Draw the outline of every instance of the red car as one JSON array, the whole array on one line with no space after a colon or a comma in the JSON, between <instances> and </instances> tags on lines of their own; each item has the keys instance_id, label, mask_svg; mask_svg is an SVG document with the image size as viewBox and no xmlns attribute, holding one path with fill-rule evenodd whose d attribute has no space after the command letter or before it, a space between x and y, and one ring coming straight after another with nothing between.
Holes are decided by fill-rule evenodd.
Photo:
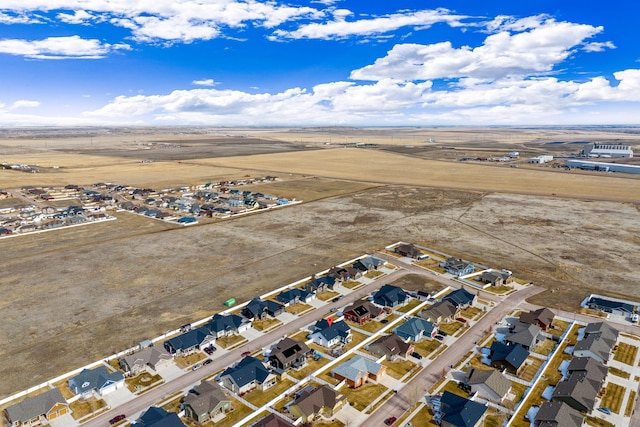
<instances>
[{"instance_id":1,"label":"red car","mask_svg":"<svg viewBox=\"0 0 640 427\"><path fill-rule=\"evenodd\" d=\"M252 353L248 351L246 351L242 353L242 357L246 357L250 355Z\"/></svg>"},{"instance_id":2,"label":"red car","mask_svg":"<svg viewBox=\"0 0 640 427\"><path fill-rule=\"evenodd\" d=\"M467 321L467 320L461 317L456 317L458 318L454 319L462 323L466 323Z\"/></svg>"},{"instance_id":3,"label":"red car","mask_svg":"<svg viewBox=\"0 0 640 427\"><path fill-rule=\"evenodd\" d=\"M391 417L387 419L383 422L387 425L390 426L397 421L397 417Z\"/></svg>"},{"instance_id":4,"label":"red car","mask_svg":"<svg viewBox=\"0 0 640 427\"><path fill-rule=\"evenodd\" d=\"M110 425L113 425L125 419L127 417L123 414L121 414L116 416L110 420L109 421Z\"/></svg>"}]
</instances>

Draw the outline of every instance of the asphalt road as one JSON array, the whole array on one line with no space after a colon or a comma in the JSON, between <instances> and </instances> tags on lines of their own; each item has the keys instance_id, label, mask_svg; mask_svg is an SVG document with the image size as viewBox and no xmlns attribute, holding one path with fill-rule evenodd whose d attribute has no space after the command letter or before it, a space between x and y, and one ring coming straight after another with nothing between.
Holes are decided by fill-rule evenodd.
<instances>
[{"instance_id":1,"label":"asphalt road","mask_svg":"<svg viewBox=\"0 0 640 427\"><path fill-rule=\"evenodd\" d=\"M451 362L456 362L472 350L476 342L483 338L493 327L495 323L501 320L516 306L528 298L544 290L540 287L532 286L508 296L504 301L498 303L482 318L443 352L391 398L377 409L367 420L366 426L374 426L383 425L385 419L393 416L400 418L415 402L428 393L429 389L449 371Z\"/></svg>"},{"instance_id":2,"label":"asphalt road","mask_svg":"<svg viewBox=\"0 0 640 427\"><path fill-rule=\"evenodd\" d=\"M213 362L195 371L189 371L179 377L172 380L143 394L88 421L81 425L89 427L109 425L108 420L120 414L135 416L149 407L162 401L179 391L189 388L203 379L231 365L241 359L241 354L246 351L252 352L272 344L279 340L282 336L293 333L318 319L321 315L329 313L331 308L339 308L359 299L380 287L385 283L392 282L409 273L407 269L399 269L347 295L338 302L330 302L321 309L314 310L309 313L283 325L272 332L266 333L244 345L227 353L214 358ZM423 270L422 274L426 274Z\"/></svg>"}]
</instances>

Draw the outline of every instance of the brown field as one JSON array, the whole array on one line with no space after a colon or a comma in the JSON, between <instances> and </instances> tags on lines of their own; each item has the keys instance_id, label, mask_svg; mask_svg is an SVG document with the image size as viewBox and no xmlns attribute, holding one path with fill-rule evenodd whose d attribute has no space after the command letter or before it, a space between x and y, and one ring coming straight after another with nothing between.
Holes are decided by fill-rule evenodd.
<instances>
[{"instance_id":1,"label":"brown field","mask_svg":"<svg viewBox=\"0 0 640 427\"><path fill-rule=\"evenodd\" d=\"M480 165L427 159L429 130L398 132L368 130L366 135L340 129L334 132L290 131L276 154L263 154L269 147L246 134L272 142L283 136L285 131L229 130L237 138L220 148L208 137L148 134L135 130L123 136L85 136L0 140L0 161L60 166L37 174L0 170L0 189L42 184L55 185L115 182L158 188L251 176L276 175L283 180L258 186L271 193L306 200L303 204L244 217L183 228L120 212L117 221L0 240L2 259L0 314L0 398L36 384L185 324L225 309L223 302L232 296L241 302L367 252L372 253L397 240L409 241L499 268L510 268L517 276L554 290L535 297L532 301L562 308L575 307L585 295L594 292L640 298L634 266L640 264L639 180L619 174L584 174ZM501 153L513 149L543 154L545 141L589 139L587 134L579 132L524 131L510 139L506 133L486 131L466 146L462 142L474 133L469 129L446 136L441 130L435 139L457 150L485 148ZM337 131L350 133L345 140L399 146L410 144L425 150L420 156L376 149L323 149L301 151L298 146L345 139ZM124 155L140 141L187 140L193 145L181 159L178 150L157 150L155 163L138 163L140 153ZM436 290L439 285L404 277L413 290ZM613 139L615 134L602 134L597 137ZM620 139L628 140L631 135L620 133ZM445 152L434 150L433 159Z\"/></svg>"}]
</instances>

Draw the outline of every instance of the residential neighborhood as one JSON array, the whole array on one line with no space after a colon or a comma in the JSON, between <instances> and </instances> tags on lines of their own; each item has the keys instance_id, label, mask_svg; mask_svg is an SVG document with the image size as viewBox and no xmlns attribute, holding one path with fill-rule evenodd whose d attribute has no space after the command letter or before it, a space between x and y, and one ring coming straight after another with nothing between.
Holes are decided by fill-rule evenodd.
<instances>
[{"instance_id":1,"label":"residential neighborhood","mask_svg":"<svg viewBox=\"0 0 640 427\"><path fill-rule=\"evenodd\" d=\"M238 304L234 303L221 312L189 323L108 358L46 383L39 392L19 396L3 406L4 423L15 427L39 424L79 426L110 424L129 426L288 426L309 423L320 426L369 425L371 419L379 419L388 425L411 426L431 425L452 426L579 426L596 419L602 425L631 425L640 374L638 355L640 336L622 332L624 325L580 315L580 319L542 307L530 307L521 296L536 290L532 285L482 265L464 262L426 248L398 243L401 247L364 255ZM397 280L410 271L431 279L435 290L426 292L400 287ZM136 408L140 397L159 394L154 404L131 412L118 408ZM407 410L396 414L396 399L411 399ZM484 278L469 280L468 274Z\"/></svg>"}]
</instances>

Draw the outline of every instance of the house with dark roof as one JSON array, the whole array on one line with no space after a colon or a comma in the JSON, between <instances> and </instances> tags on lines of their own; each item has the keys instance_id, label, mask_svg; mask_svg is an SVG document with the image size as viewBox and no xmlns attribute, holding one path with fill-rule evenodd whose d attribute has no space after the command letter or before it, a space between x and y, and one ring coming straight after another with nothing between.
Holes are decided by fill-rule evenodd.
<instances>
[{"instance_id":1,"label":"house with dark roof","mask_svg":"<svg viewBox=\"0 0 640 427\"><path fill-rule=\"evenodd\" d=\"M459 309L463 309L473 304L476 296L463 288L455 290L444 296L441 300L444 301L449 301L455 305Z\"/></svg>"},{"instance_id":2,"label":"house with dark roof","mask_svg":"<svg viewBox=\"0 0 640 427\"><path fill-rule=\"evenodd\" d=\"M234 314L225 315L215 314L212 318L210 322L205 325L205 326L216 339L220 337L233 335L241 333L247 330L251 327L251 323L239 316Z\"/></svg>"},{"instance_id":3,"label":"house with dark roof","mask_svg":"<svg viewBox=\"0 0 640 427\"><path fill-rule=\"evenodd\" d=\"M373 295L374 303L381 306L390 307L395 307L404 304L408 298L404 290L398 287L389 284L385 284Z\"/></svg>"},{"instance_id":4,"label":"house with dark roof","mask_svg":"<svg viewBox=\"0 0 640 427\"><path fill-rule=\"evenodd\" d=\"M149 407L136 422L131 425L131 427L185 427L185 423L184 425L177 414L173 412L169 412L159 407Z\"/></svg>"},{"instance_id":5,"label":"house with dark roof","mask_svg":"<svg viewBox=\"0 0 640 427\"><path fill-rule=\"evenodd\" d=\"M520 322L516 322L509 330L505 336L505 341L509 344L519 344L528 350L532 350L536 345L540 337L541 328L534 324L529 324Z\"/></svg>"},{"instance_id":6,"label":"house with dark roof","mask_svg":"<svg viewBox=\"0 0 640 427\"><path fill-rule=\"evenodd\" d=\"M592 357L602 363L606 364L611 351L617 340L618 334L617 330L604 322L596 322L586 325L584 333L584 338L578 342L574 347L573 355L577 357Z\"/></svg>"},{"instance_id":7,"label":"house with dark roof","mask_svg":"<svg viewBox=\"0 0 640 427\"><path fill-rule=\"evenodd\" d=\"M433 338L438 332L438 327L435 323L419 318L412 317L404 323L397 327L392 331L405 340L410 340L414 342L418 342L425 338Z\"/></svg>"},{"instance_id":8,"label":"house with dark roof","mask_svg":"<svg viewBox=\"0 0 640 427\"><path fill-rule=\"evenodd\" d=\"M495 340L490 347L490 353L489 357L491 366L502 371L505 370L512 374L517 375L524 366L524 363L530 354L521 344L507 345Z\"/></svg>"},{"instance_id":9,"label":"house with dark roof","mask_svg":"<svg viewBox=\"0 0 640 427\"><path fill-rule=\"evenodd\" d=\"M474 265L470 263L454 257L450 257L441 265L447 272L458 277L473 273L475 270Z\"/></svg>"},{"instance_id":10,"label":"house with dark roof","mask_svg":"<svg viewBox=\"0 0 640 427\"><path fill-rule=\"evenodd\" d=\"M553 326L553 322L555 315L550 309L546 308L541 308L534 311L526 312L522 312L519 317L519 322L527 324L537 325L544 331L546 331Z\"/></svg>"},{"instance_id":11,"label":"house with dark roof","mask_svg":"<svg viewBox=\"0 0 640 427\"><path fill-rule=\"evenodd\" d=\"M419 313L420 317L424 319L432 322L439 323L452 320L458 316L459 310L457 306L453 302L449 300L443 300L437 302L426 308Z\"/></svg>"},{"instance_id":12,"label":"house with dark roof","mask_svg":"<svg viewBox=\"0 0 640 427\"><path fill-rule=\"evenodd\" d=\"M44 424L63 415L69 413L69 406L58 388L55 388L34 396L28 397L21 401L5 408L3 412L5 418L11 426L15 427L23 425L37 425Z\"/></svg>"},{"instance_id":13,"label":"house with dark roof","mask_svg":"<svg viewBox=\"0 0 640 427\"><path fill-rule=\"evenodd\" d=\"M295 399L289 407L289 413L297 419L300 418L303 423L313 421L319 416L330 418L334 416L347 402L347 397L329 386L324 384L315 388L309 386L305 388L297 394Z\"/></svg>"},{"instance_id":14,"label":"house with dark roof","mask_svg":"<svg viewBox=\"0 0 640 427\"><path fill-rule=\"evenodd\" d=\"M333 290L336 283L336 278L331 276L325 276L316 278L304 284L304 289L310 292L316 293L321 292L328 290Z\"/></svg>"},{"instance_id":15,"label":"house with dark roof","mask_svg":"<svg viewBox=\"0 0 640 427\"><path fill-rule=\"evenodd\" d=\"M510 381L500 372L494 369L487 370L473 369L473 368L468 372L467 379L467 385L470 387L472 394L476 394L483 399L496 403L501 404L510 392L512 385Z\"/></svg>"},{"instance_id":16,"label":"house with dark roof","mask_svg":"<svg viewBox=\"0 0 640 427\"><path fill-rule=\"evenodd\" d=\"M218 336L214 332L213 334L207 325L194 329L190 330L176 337L169 339L163 343L164 348L171 354L174 355L186 354L195 351L204 346L215 341Z\"/></svg>"},{"instance_id":17,"label":"house with dark roof","mask_svg":"<svg viewBox=\"0 0 640 427\"><path fill-rule=\"evenodd\" d=\"M99 366L92 369L84 369L77 375L68 379L68 385L71 391L76 395L80 395L85 398L91 397L95 392L99 395L105 395L123 387L125 383L123 374L119 372L110 373L105 366Z\"/></svg>"},{"instance_id":18,"label":"house with dark roof","mask_svg":"<svg viewBox=\"0 0 640 427\"><path fill-rule=\"evenodd\" d=\"M455 394L445 390L440 399L441 423L441 427L473 427L480 426L487 408L486 406Z\"/></svg>"},{"instance_id":19,"label":"house with dark roof","mask_svg":"<svg viewBox=\"0 0 640 427\"><path fill-rule=\"evenodd\" d=\"M383 309L376 305L368 301L364 301L360 300L351 305L347 306L343 311L343 316L348 320L361 325L379 316L383 311Z\"/></svg>"},{"instance_id":20,"label":"house with dark roof","mask_svg":"<svg viewBox=\"0 0 640 427\"><path fill-rule=\"evenodd\" d=\"M291 422L286 420L281 416L279 416L274 413L270 413L269 415L259 420L255 423L250 425L249 427L296 427Z\"/></svg>"},{"instance_id":21,"label":"house with dark roof","mask_svg":"<svg viewBox=\"0 0 640 427\"><path fill-rule=\"evenodd\" d=\"M271 350L268 359L269 363L274 367L281 370L295 369L299 369L305 365L308 357L309 357L314 353L312 349L310 349L306 343L297 341L287 337L276 344L275 348Z\"/></svg>"},{"instance_id":22,"label":"house with dark roof","mask_svg":"<svg viewBox=\"0 0 640 427\"><path fill-rule=\"evenodd\" d=\"M220 376L223 385L228 389L239 394L243 394L254 389L267 390L277 383L277 376L260 360L251 356L247 356L235 365L226 369Z\"/></svg>"},{"instance_id":23,"label":"house with dark roof","mask_svg":"<svg viewBox=\"0 0 640 427\"><path fill-rule=\"evenodd\" d=\"M603 364L590 357L574 357L571 361L567 368L568 378L558 383L552 395L552 400L566 403L572 408L582 412L590 412L594 407L596 398L601 389L608 370Z\"/></svg>"},{"instance_id":24,"label":"house with dark roof","mask_svg":"<svg viewBox=\"0 0 640 427\"><path fill-rule=\"evenodd\" d=\"M331 370L331 375L339 381L344 381L351 388L358 388L365 384L369 379L378 382L386 372L387 367L362 356L357 356L341 364Z\"/></svg>"},{"instance_id":25,"label":"house with dark roof","mask_svg":"<svg viewBox=\"0 0 640 427\"><path fill-rule=\"evenodd\" d=\"M534 427L581 427L583 424L584 418L580 413L563 402L557 401L543 402L534 418Z\"/></svg>"},{"instance_id":26,"label":"house with dark roof","mask_svg":"<svg viewBox=\"0 0 640 427\"><path fill-rule=\"evenodd\" d=\"M401 337L394 333L393 334L382 336L367 346L367 350L371 353L379 357L384 357L391 362L400 358L406 359L414 350L414 345L410 343L405 342Z\"/></svg>"},{"instance_id":27,"label":"house with dark roof","mask_svg":"<svg viewBox=\"0 0 640 427\"><path fill-rule=\"evenodd\" d=\"M336 279L336 283L341 283L350 280L359 278L363 275L361 271L353 267L343 267L335 266L330 269L327 273L327 277L332 277Z\"/></svg>"},{"instance_id":28,"label":"house with dark roof","mask_svg":"<svg viewBox=\"0 0 640 427\"><path fill-rule=\"evenodd\" d=\"M232 409L231 405L231 401L222 388L216 382L203 381L202 383L194 387L192 392L188 392L183 401L185 416L200 423L204 423L230 411Z\"/></svg>"},{"instance_id":29,"label":"house with dark roof","mask_svg":"<svg viewBox=\"0 0 640 427\"><path fill-rule=\"evenodd\" d=\"M265 316L268 315L272 317L276 317L284 312L284 305L271 300L263 300L258 296L247 303L246 306L242 309L241 314L246 318L251 320L256 319L261 319Z\"/></svg>"},{"instance_id":30,"label":"house with dark roof","mask_svg":"<svg viewBox=\"0 0 640 427\"><path fill-rule=\"evenodd\" d=\"M373 270L377 270L379 268L384 266L385 262L384 260L371 256L366 257L362 258L355 262L352 266L354 269L363 273Z\"/></svg>"},{"instance_id":31,"label":"house with dark roof","mask_svg":"<svg viewBox=\"0 0 640 427\"><path fill-rule=\"evenodd\" d=\"M481 283L488 284L494 287L505 285L512 282L512 276L510 272L504 271L499 271L491 269L482 272L478 279Z\"/></svg>"},{"instance_id":32,"label":"house with dark roof","mask_svg":"<svg viewBox=\"0 0 640 427\"><path fill-rule=\"evenodd\" d=\"M167 363L172 359L170 356L154 347L147 347L132 354L123 357L118 360L120 368L126 375L135 376L142 372L147 371L147 367L156 370L157 366L164 362Z\"/></svg>"},{"instance_id":33,"label":"house with dark roof","mask_svg":"<svg viewBox=\"0 0 640 427\"><path fill-rule=\"evenodd\" d=\"M311 292L301 289L297 288L294 288L280 292L276 297L276 300L286 306L293 305L297 303L308 303L315 298L315 294Z\"/></svg>"},{"instance_id":34,"label":"house with dark roof","mask_svg":"<svg viewBox=\"0 0 640 427\"><path fill-rule=\"evenodd\" d=\"M416 259L420 257L422 253L419 249L412 244L401 244L394 248L394 252L402 256Z\"/></svg>"},{"instance_id":35,"label":"house with dark roof","mask_svg":"<svg viewBox=\"0 0 640 427\"><path fill-rule=\"evenodd\" d=\"M322 319L314 325L310 337L313 341L315 343L326 348L330 348L340 344L347 344L351 339L351 331L349 326L344 321L334 322L332 320Z\"/></svg>"},{"instance_id":36,"label":"house with dark roof","mask_svg":"<svg viewBox=\"0 0 640 427\"><path fill-rule=\"evenodd\" d=\"M620 301L605 299L597 297L591 297L586 304L588 308L601 311L606 313L610 313L618 315L627 316L632 315L635 311L634 305Z\"/></svg>"}]
</instances>

